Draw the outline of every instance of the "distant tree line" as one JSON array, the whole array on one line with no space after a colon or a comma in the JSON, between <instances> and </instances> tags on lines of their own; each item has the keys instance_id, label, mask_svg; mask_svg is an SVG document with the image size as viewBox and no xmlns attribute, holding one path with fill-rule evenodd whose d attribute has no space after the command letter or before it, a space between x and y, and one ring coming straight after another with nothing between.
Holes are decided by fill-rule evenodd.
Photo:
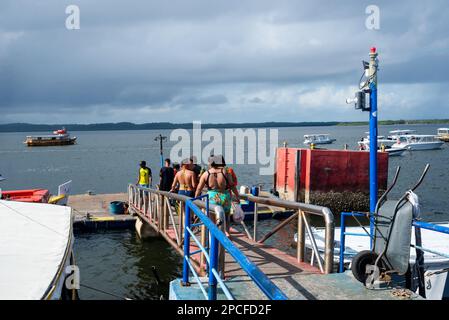
<instances>
[{"instance_id":1,"label":"distant tree line","mask_svg":"<svg viewBox=\"0 0 449 320\"><path fill-rule=\"evenodd\" d=\"M106 123L84 124L38 124L20 123L0 124L0 132L49 132L64 127L70 131L96 131L119 130L144 130L183 129L192 129L192 123L179 123L161 122L138 124L127 122L121 122L117 123ZM355 126L368 125L368 122L264 122L260 123L234 123L202 124L202 129L215 128L219 129L230 128L262 128L285 127L302 127L325 126ZM449 124L449 119L435 119L433 120L387 120L379 121L379 125L418 124Z\"/></svg>"}]
</instances>

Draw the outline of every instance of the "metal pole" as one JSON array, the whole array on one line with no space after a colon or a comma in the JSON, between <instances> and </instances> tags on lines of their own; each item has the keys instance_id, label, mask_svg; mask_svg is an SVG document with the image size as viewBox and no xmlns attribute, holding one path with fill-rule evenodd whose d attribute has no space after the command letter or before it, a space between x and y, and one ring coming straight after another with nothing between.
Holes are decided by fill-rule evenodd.
<instances>
[{"instance_id":1,"label":"metal pole","mask_svg":"<svg viewBox=\"0 0 449 320\"><path fill-rule=\"evenodd\" d=\"M417 272L418 283L419 293L422 297L426 298L426 292L424 282L424 252L420 249L417 248L422 246L421 228L417 227L415 227L415 238L416 252L415 269Z\"/></svg>"},{"instance_id":2,"label":"metal pole","mask_svg":"<svg viewBox=\"0 0 449 320\"><path fill-rule=\"evenodd\" d=\"M162 168L164 164L163 163L163 142L162 135L160 135L160 160L161 166Z\"/></svg>"},{"instance_id":3,"label":"metal pole","mask_svg":"<svg viewBox=\"0 0 449 320\"><path fill-rule=\"evenodd\" d=\"M257 232L258 214L258 207L257 203L254 203L254 212L253 233L253 240L256 241L257 241Z\"/></svg>"},{"instance_id":4,"label":"metal pole","mask_svg":"<svg viewBox=\"0 0 449 320\"><path fill-rule=\"evenodd\" d=\"M340 273L344 272L344 261L345 241L345 232L346 228L345 221L346 216L344 212L342 212L341 215L341 225L340 244L340 248L339 267L339 271Z\"/></svg>"},{"instance_id":5,"label":"metal pole","mask_svg":"<svg viewBox=\"0 0 449 320\"><path fill-rule=\"evenodd\" d=\"M182 285L184 286L188 286L190 285L189 280L189 266L187 262L190 258L190 234L186 228L190 228L190 208L187 202L186 201L185 208L185 218L184 239L184 251L183 272L183 281Z\"/></svg>"},{"instance_id":6,"label":"metal pole","mask_svg":"<svg viewBox=\"0 0 449 320\"><path fill-rule=\"evenodd\" d=\"M161 169L164 165L163 156L163 141L167 139L167 137L163 136L161 135L163 134L159 134L159 136L158 136L153 140L158 141L159 141L160 145L160 163Z\"/></svg>"},{"instance_id":7,"label":"metal pole","mask_svg":"<svg viewBox=\"0 0 449 320\"><path fill-rule=\"evenodd\" d=\"M213 275L213 270L217 271L218 261L218 247L219 247L217 238L213 235L211 235L210 251L209 256L210 254L209 276L209 280L208 299L211 300L216 300L217 298L217 278L216 280L214 273Z\"/></svg>"},{"instance_id":8,"label":"metal pole","mask_svg":"<svg viewBox=\"0 0 449 320\"><path fill-rule=\"evenodd\" d=\"M378 168L377 153L378 122L377 105L377 55L376 48L371 48L370 54L369 73L369 77L372 78L369 89L370 89L370 160L370 223L371 245L371 249L373 244L374 224L374 218L373 214L375 213L378 195Z\"/></svg>"},{"instance_id":9,"label":"metal pole","mask_svg":"<svg viewBox=\"0 0 449 320\"><path fill-rule=\"evenodd\" d=\"M303 221L301 218L301 210L298 210L298 214L297 235L297 261L300 262L304 262L305 260L305 229Z\"/></svg>"},{"instance_id":10,"label":"metal pole","mask_svg":"<svg viewBox=\"0 0 449 320\"><path fill-rule=\"evenodd\" d=\"M299 219L299 212L297 212L279 224L275 227L261 239L258 241L256 242L260 243L263 243L273 235L285 226L298 217Z\"/></svg>"}]
</instances>

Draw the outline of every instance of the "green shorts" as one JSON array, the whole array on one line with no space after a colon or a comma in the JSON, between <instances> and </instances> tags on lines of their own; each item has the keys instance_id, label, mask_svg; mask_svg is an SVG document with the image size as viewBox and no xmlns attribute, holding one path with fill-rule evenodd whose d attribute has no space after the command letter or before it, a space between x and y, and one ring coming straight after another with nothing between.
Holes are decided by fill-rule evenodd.
<instances>
[{"instance_id":1,"label":"green shorts","mask_svg":"<svg viewBox=\"0 0 449 320\"><path fill-rule=\"evenodd\" d=\"M225 213L229 215L232 203L232 201L231 196L229 191L221 192L217 190L209 190L208 192L209 198L209 202L212 204L218 205L222 207L223 208Z\"/></svg>"}]
</instances>

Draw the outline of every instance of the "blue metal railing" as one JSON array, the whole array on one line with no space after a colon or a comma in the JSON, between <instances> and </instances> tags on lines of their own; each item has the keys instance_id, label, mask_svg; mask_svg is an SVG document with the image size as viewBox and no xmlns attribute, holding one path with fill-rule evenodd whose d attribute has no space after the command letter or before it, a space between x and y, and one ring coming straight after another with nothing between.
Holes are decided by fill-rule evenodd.
<instances>
[{"instance_id":1,"label":"blue metal railing","mask_svg":"<svg viewBox=\"0 0 449 320\"><path fill-rule=\"evenodd\" d=\"M350 216L353 217L366 217L366 214L360 213L356 213L342 212L341 215L340 245L339 260L339 271L340 273L344 272L344 263L345 243L345 239L347 235L350 236L370 236L369 234L365 233L352 233L346 232L346 217Z\"/></svg>"},{"instance_id":2,"label":"blue metal railing","mask_svg":"<svg viewBox=\"0 0 449 320\"><path fill-rule=\"evenodd\" d=\"M209 218L208 216L203 213L199 207L195 205L193 201L204 198L208 201L207 195L198 198L185 201L184 253L183 276L182 281L183 285L188 285L190 272L192 272L204 296L209 300L217 300L217 285L218 283L228 299L233 299L233 296L220 276L217 270L218 266L219 244L229 253L269 299L276 300L286 300L287 298L285 294L253 263L241 252ZM195 269L190 261L191 256L199 253L203 253L206 259L208 266L208 289L207 293ZM201 223L194 224L197 226L204 225L210 232L209 248L203 246L197 238L192 230L191 217L192 213L200 219ZM191 237L200 249L190 253L190 243Z\"/></svg>"},{"instance_id":3,"label":"blue metal railing","mask_svg":"<svg viewBox=\"0 0 449 320\"><path fill-rule=\"evenodd\" d=\"M339 273L344 272L344 262L345 244L345 240L346 236L366 236L370 237L370 234L364 233L354 233L346 232L346 217L350 216L355 217L366 217L366 214L360 213L355 213L341 212L341 228L340 241L339 264ZM449 234L449 228L431 223L413 220L412 224L415 228L415 230L424 229L440 233ZM423 247L419 245L412 245L412 247L420 250L438 255L444 257L449 258L449 255L444 253L439 252Z\"/></svg>"},{"instance_id":4,"label":"blue metal railing","mask_svg":"<svg viewBox=\"0 0 449 320\"><path fill-rule=\"evenodd\" d=\"M425 222L414 220L412 224L415 228L415 234L419 233L420 228L421 229L425 229L436 232L445 234L449 234L449 228L447 227L442 226L426 222ZM419 250L421 250L427 252L447 258L449 258L449 255L447 254L436 251L426 248L422 247L421 245L417 243L418 244L412 245L412 246Z\"/></svg>"}]
</instances>

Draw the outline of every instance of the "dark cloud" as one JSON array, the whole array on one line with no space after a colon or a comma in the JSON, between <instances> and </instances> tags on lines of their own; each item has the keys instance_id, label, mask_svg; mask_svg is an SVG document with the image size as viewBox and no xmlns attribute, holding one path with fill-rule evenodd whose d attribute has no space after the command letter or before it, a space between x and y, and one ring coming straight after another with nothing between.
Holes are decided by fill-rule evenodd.
<instances>
[{"instance_id":1,"label":"dark cloud","mask_svg":"<svg viewBox=\"0 0 449 320\"><path fill-rule=\"evenodd\" d=\"M200 113L205 121L235 121L236 115L244 121L249 116L253 121L280 120L323 120L356 119L363 117L344 107L344 98L357 84L361 71L360 61L367 58L367 51L372 44L378 46L381 56L380 80L385 108L395 107L399 114L407 113L409 118L426 117L423 106L447 100L447 84L449 41L449 4L445 1L377 1L381 15L381 30L375 31L365 29L365 8L371 1L255 1L152 1L122 0L34 1L3 0L0 4L0 108L2 115L0 122L19 121L43 122L49 119L41 115L57 108L59 113L52 121L72 122L125 121L145 122L147 116L153 121L183 121L192 119L192 114ZM65 7L70 4L78 4L81 11L81 30L65 30ZM449 107L444 106L431 114L436 117L449 117ZM218 114L214 107L224 105L229 112ZM413 94L402 95L412 83L414 90ZM330 111L316 113L311 110Z\"/></svg>"}]
</instances>

